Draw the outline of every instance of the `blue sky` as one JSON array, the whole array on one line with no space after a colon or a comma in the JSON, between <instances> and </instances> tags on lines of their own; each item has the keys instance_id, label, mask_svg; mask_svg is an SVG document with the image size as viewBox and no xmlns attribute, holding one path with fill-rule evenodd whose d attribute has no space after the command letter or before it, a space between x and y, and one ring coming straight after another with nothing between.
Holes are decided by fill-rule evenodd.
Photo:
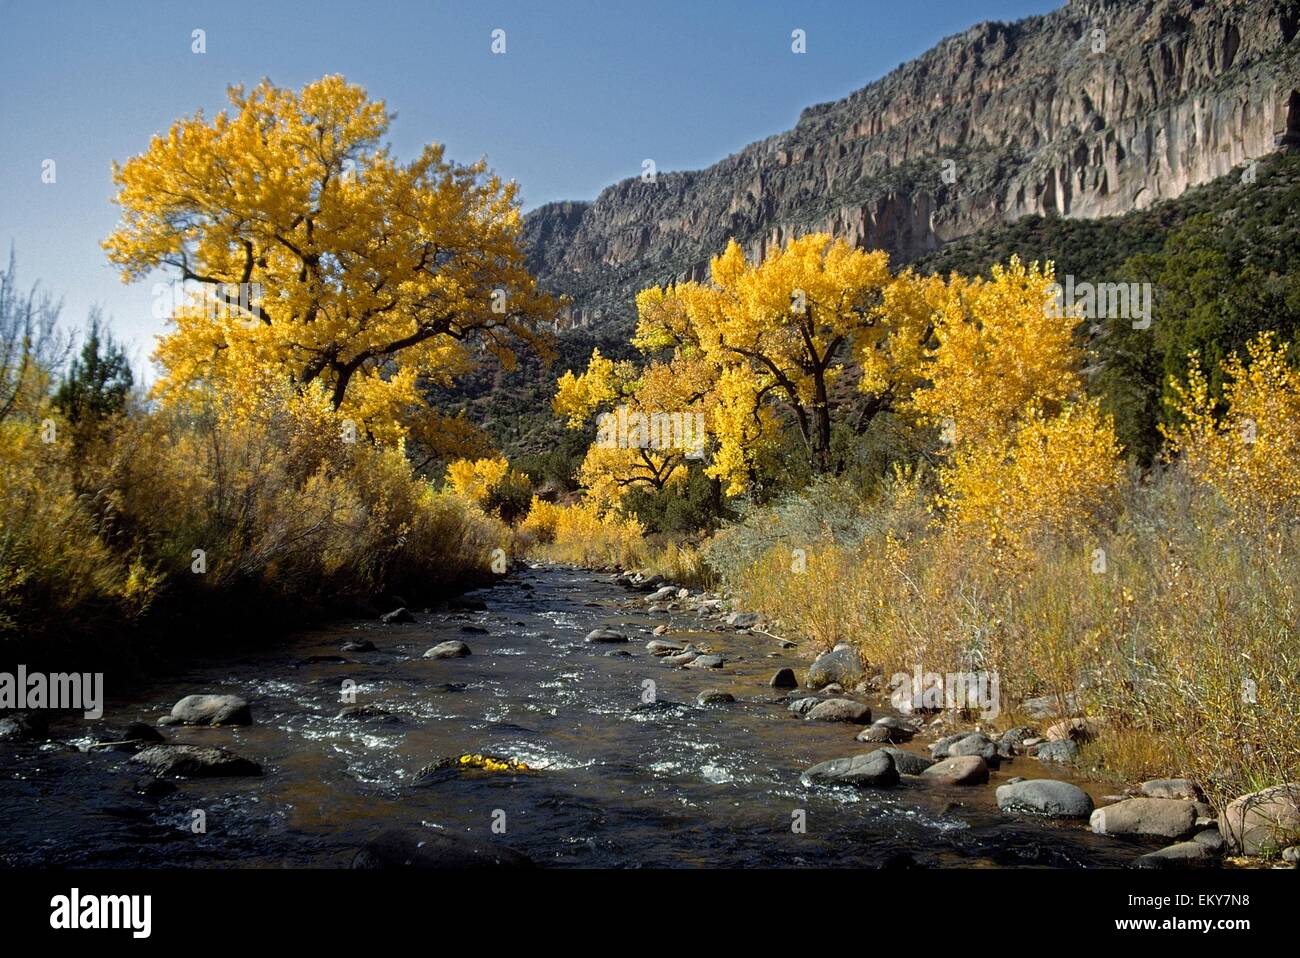
<instances>
[{"instance_id":1,"label":"blue sky","mask_svg":"<svg viewBox=\"0 0 1300 958\"><path fill-rule=\"evenodd\" d=\"M0 0L0 245L17 247L21 280L38 280L65 300L64 322L80 326L90 305L101 304L141 365L163 325L151 316L151 280L123 286L98 247L117 221L109 165L145 150L151 136L200 108L210 116L224 106L227 84L254 84L262 77L293 88L327 73L343 73L398 114L389 135L397 154L409 157L425 142L445 142L450 158L466 162L485 156L497 172L519 182L525 209L556 199L591 199L608 184L639 173L642 160L653 157L660 171L706 167L748 143L791 127L804 106L840 98L979 20L1011 20L1060 7L1061 0L932 0L926 3L691 0L634 3L617 0L425 0L341 3L225 0L221 3ZM792 54L789 35L796 27L807 32L807 54ZM57 183L41 183L41 163L49 157L57 162ZM491 53L491 32L506 30L506 54ZM206 31L206 54L191 52L192 30Z\"/></svg>"}]
</instances>

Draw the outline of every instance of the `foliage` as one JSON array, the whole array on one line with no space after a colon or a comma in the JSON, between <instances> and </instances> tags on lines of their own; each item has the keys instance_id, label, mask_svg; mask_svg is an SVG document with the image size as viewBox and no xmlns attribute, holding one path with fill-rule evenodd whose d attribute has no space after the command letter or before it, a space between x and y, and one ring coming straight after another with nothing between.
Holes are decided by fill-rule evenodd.
<instances>
[{"instance_id":1,"label":"foliage","mask_svg":"<svg viewBox=\"0 0 1300 958\"><path fill-rule=\"evenodd\" d=\"M98 422L124 411L134 378L124 349L103 325L98 310L92 312L80 357L72 361L53 399L54 405L73 426Z\"/></svg>"},{"instance_id":2,"label":"foliage","mask_svg":"<svg viewBox=\"0 0 1300 958\"><path fill-rule=\"evenodd\" d=\"M401 438L426 409L419 386L424 381L447 384L473 364L472 342L508 367L514 362L514 340L544 351L548 342L537 326L555 309L524 267L515 187L490 174L482 162L463 167L446 160L442 146L427 145L415 160L401 165L380 142L390 122L384 106L338 76L328 76L294 93L263 82L248 94L238 85L228 91L233 113L220 112L210 123L199 113L153 139L147 152L113 168L123 220L103 246L128 281L162 265L203 288L206 296L173 312L174 331L161 341L156 358L165 371L157 391L169 401L202 403L214 390L238 396L268 368L302 388L321 384L335 409L382 442Z\"/></svg>"}]
</instances>

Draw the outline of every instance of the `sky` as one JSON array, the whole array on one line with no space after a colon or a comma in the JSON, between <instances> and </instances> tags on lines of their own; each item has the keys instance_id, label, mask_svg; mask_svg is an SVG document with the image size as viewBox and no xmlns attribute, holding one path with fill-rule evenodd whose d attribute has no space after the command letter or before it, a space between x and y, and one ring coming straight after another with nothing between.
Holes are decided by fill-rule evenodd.
<instances>
[{"instance_id":1,"label":"sky","mask_svg":"<svg viewBox=\"0 0 1300 958\"><path fill-rule=\"evenodd\" d=\"M325 74L342 73L397 114L388 135L397 157L411 159L426 142L444 143L450 159L468 163L485 156L494 171L518 182L524 210L559 199L592 199L608 184L639 173L646 157L662 172L703 168L753 142L792 127L803 107L843 97L979 20L1012 20L1058 8L1063 0L929 0L924 4L870 0L661 0L421 0L154 2L87 0L0 0L0 256L15 249L21 283L37 281L64 300L63 321L80 328L91 306L101 306L141 373L164 322L152 316L152 288L162 275L124 286L98 244L117 225L110 166L145 150L152 136L201 108L208 117L224 108L229 84L255 85L261 78L295 89ZM806 54L791 52L791 33L805 31ZM494 30L505 30L505 53L492 53ZM42 182L43 163L54 159L55 183ZM203 29L206 52L194 53L193 31Z\"/></svg>"}]
</instances>

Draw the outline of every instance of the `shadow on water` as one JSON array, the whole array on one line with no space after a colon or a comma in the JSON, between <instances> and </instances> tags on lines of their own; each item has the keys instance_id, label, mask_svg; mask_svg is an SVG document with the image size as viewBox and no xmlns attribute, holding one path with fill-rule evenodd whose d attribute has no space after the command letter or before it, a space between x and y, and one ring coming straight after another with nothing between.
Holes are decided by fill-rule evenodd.
<instances>
[{"instance_id":1,"label":"shadow on water","mask_svg":"<svg viewBox=\"0 0 1300 958\"><path fill-rule=\"evenodd\" d=\"M705 630L690 613L673 614L674 638L692 638L727 656L719 671L669 668L643 648L654 627L663 621L606 576L573 569L527 568L478 594L486 610L425 613L409 624L345 623L290 637L273 651L198 666L118 700L109 699L101 729L68 720L52 728L65 745L0 746L0 863L7 865L275 867L346 866L356 849L386 827L425 825L507 843L546 865L578 867L738 867L1121 866L1144 850L1096 837L1081 827L1017 821L999 814L990 788L946 790L910 782L889 790L806 789L798 773L815 762L856 752L852 727L794 719L766 680L781 665L805 665L798 651L779 650L767 636ZM261 778L190 780L160 798L140 794L143 776L122 752L81 748L136 719L155 720L192 692L232 692L251 700L256 724L239 728L167 728L169 741L220 745L262 764ZM417 781L420 770L443 757L485 752L526 763L532 772L448 771ZM377 706L391 714L362 719L337 718L343 680L356 683L356 704ZM424 649L451 638L466 641L474 654L459 659L423 659ZM598 625L624 630L633 641L615 649L582 641ZM994 773L994 785L1013 775L1044 776L1039 762L1021 757ZM694 701L705 687L729 691L737 702L700 708ZM371 638L378 651L342 654L342 641ZM655 683L656 706L641 705L646 681ZM807 818L806 834L791 830L797 809ZM195 809L205 812L206 833L194 834ZM505 821L505 835L493 835L492 821Z\"/></svg>"}]
</instances>

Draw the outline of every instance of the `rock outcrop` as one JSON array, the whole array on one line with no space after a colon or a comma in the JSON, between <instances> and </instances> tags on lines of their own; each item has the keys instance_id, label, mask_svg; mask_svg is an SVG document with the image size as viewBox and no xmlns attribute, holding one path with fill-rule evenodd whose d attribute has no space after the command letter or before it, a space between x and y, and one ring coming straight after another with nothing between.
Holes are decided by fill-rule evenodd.
<instances>
[{"instance_id":1,"label":"rock outcrop","mask_svg":"<svg viewBox=\"0 0 1300 958\"><path fill-rule=\"evenodd\" d=\"M552 203L529 213L525 227L531 266L546 287L573 296L570 324L620 325L632 320L632 293L648 284L706 277L708 260L734 236L753 257L808 231L825 230L859 245L886 249L901 263L984 227L1030 214L1094 217L1123 213L1179 194L1289 143L1300 144L1300 4L1289 0L1251 0L1230 4L1184 0L1070 0L1060 10L1011 23L979 23L844 99L806 109L793 129L756 143L702 171L661 173L650 183L636 177L611 185L591 203Z\"/></svg>"}]
</instances>

